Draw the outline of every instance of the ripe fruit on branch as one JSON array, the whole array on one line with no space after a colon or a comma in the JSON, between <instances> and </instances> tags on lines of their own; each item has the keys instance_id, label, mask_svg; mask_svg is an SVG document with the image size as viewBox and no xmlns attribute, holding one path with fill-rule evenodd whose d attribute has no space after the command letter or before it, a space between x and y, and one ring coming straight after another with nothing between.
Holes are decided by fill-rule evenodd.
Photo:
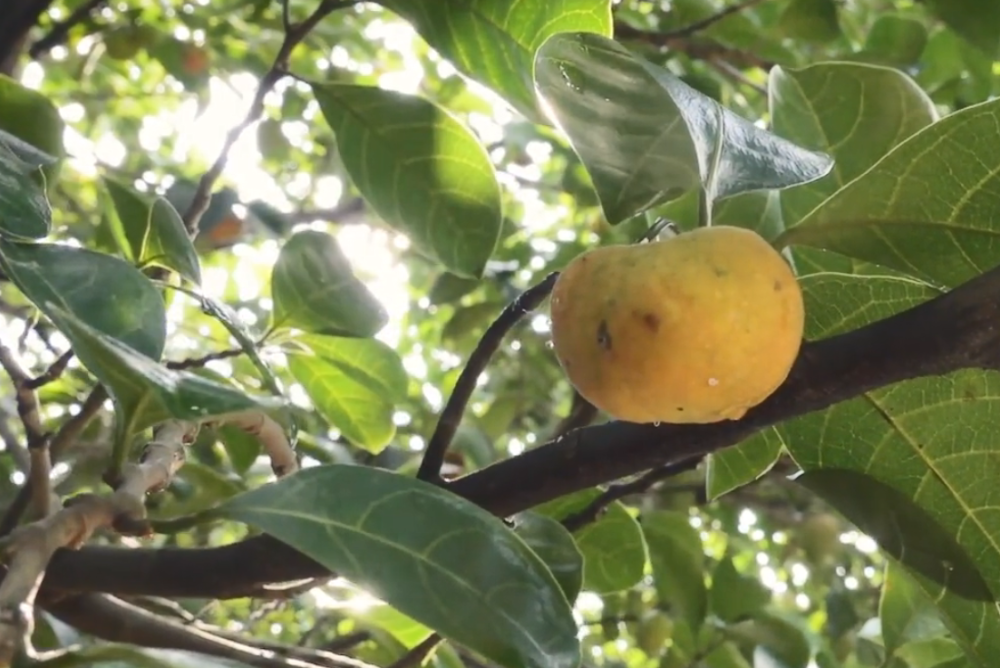
<instances>
[{"instance_id":1,"label":"ripe fruit on branch","mask_svg":"<svg viewBox=\"0 0 1000 668\"><path fill-rule=\"evenodd\" d=\"M560 273L551 296L552 337L554 350L570 382L589 402L617 419L631 422L706 423L738 418L772 394L786 378L801 346L804 324L803 298L796 277L780 253L752 230L727 226L705 227L647 244L601 247L578 256Z\"/></svg>"}]
</instances>

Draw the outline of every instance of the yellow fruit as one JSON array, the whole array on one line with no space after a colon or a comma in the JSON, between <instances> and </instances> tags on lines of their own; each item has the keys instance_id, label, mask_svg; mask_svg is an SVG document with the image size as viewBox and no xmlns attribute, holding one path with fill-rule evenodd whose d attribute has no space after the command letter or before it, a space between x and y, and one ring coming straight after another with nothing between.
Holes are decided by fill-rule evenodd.
<instances>
[{"instance_id":1,"label":"yellow fruit","mask_svg":"<svg viewBox=\"0 0 1000 668\"><path fill-rule=\"evenodd\" d=\"M557 279L551 298L552 337L554 350L570 382L592 404L619 420L632 422L707 423L739 418L770 395L785 380L800 349L805 322L801 288L783 256L752 230L727 226L699 228L668 239L645 244L600 247L574 258Z\"/></svg>"}]
</instances>

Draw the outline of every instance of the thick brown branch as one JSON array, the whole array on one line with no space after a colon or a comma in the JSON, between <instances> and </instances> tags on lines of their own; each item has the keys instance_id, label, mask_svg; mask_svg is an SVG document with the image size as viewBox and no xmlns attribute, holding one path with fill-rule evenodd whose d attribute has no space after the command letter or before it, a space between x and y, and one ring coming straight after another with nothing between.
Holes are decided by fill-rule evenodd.
<instances>
[{"instance_id":1,"label":"thick brown branch","mask_svg":"<svg viewBox=\"0 0 1000 668\"><path fill-rule=\"evenodd\" d=\"M579 429L535 449L452 482L447 488L499 515L510 515L563 495L734 445L765 427L827 407L875 389L914 378L946 374L964 368L1000 369L1000 269L995 269L946 294L887 319L844 334L805 344L789 377L778 391L740 420L701 425L642 425L614 422ZM271 538L263 535L229 546L191 550L120 549L88 546L77 552L59 551L52 563L43 586L51 589L173 596L231 597L264 583L324 576L325 570L318 563Z\"/></svg>"}]
</instances>

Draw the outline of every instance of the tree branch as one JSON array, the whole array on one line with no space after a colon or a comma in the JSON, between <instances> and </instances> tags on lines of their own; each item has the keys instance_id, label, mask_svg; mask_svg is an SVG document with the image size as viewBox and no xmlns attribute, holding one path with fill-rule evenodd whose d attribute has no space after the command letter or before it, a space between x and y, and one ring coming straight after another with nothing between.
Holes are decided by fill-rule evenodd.
<instances>
[{"instance_id":1,"label":"tree branch","mask_svg":"<svg viewBox=\"0 0 1000 668\"><path fill-rule=\"evenodd\" d=\"M148 647L185 650L213 656L234 659L258 668L374 668L362 661L319 650L277 646L255 647L244 641L224 635L218 635L198 626L186 625L155 615L142 608L109 596L90 594L70 598L48 606L47 611L74 628L107 641L127 643Z\"/></svg>"},{"instance_id":2,"label":"tree branch","mask_svg":"<svg viewBox=\"0 0 1000 668\"><path fill-rule=\"evenodd\" d=\"M446 488L500 516L508 516L555 498L737 444L762 429L825 408L867 392L910 379L947 374L965 368L1000 369L1000 268L990 271L941 296L888 318L844 334L804 344L788 379L772 396L737 421L692 425L643 425L615 422L586 427L450 483ZM328 572L319 563L268 536L258 536L230 546L196 549L128 549L88 546L77 552L59 551L52 562L43 586L53 590L228 598L264 583L320 577Z\"/></svg>"},{"instance_id":3,"label":"tree branch","mask_svg":"<svg viewBox=\"0 0 1000 668\"><path fill-rule=\"evenodd\" d=\"M744 1L725 8L713 14L679 29L662 33L663 38L672 39L686 37L690 36L709 27L733 14L746 10L763 1L761 0L744 0Z\"/></svg>"},{"instance_id":4,"label":"tree branch","mask_svg":"<svg viewBox=\"0 0 1000 668\"><path fill-rule=\"evenodd\" d=\"M82 22L96 9L105 4L108 0L88 0L80 5L64 20L54 24L50 32L32 44L28 51L28 55L34 60L46 54L55 47L66 41L69 31L75 26Z\"/></svg>"},{"instance_id":5,"label":"tree branch","mask_svg":"<svg viewBox=\"0 0 1000 668\"><path fill-rule=\"evenodd\" d=\"M345 8L355 4L359 0L323 0L308 18L297 24L289 24L283 41L270 69L261 79L244 119L228 132L219 154L212 166L200 179L198 187L188 208L183 217L184 224L192 238L197 236L200 219L209 207L212 188L225 168L230 150L245 130L260 118L264 109L264 100L282 78L287 74L288 62L292 52L325 17L336 10ZM287 17L287 9L283 9L283 17ZM282 0L284 6L291 0Z\"/></svg>"},{"instance_id":6,"label":"tree branch","mask_svg":"<svg viewBox=\"0 0 1000 668\"><path fill-rule=\"evenodd\" d=\"M704 60L724 60L736 66L746 68L755 67L768 71L776 64L749 52L729 47L713 40L693 38L689 36L678 36L670 32L660 32L641 30L623 22L615 22L614 27L614 35L616 39L637 41L683 53L692 58Z\"/></svg>"},{"instance_id":7,"label":"tree branch","mask_svg":"<svg viewBox=\"0 0 1000 668\"><path fill-rule=\"evenodd\" d=\"M440 472L449 446L460 424L467 405L476 386L478 379L499 347L506 335L523 316L538 307L551 291L559 275L552 273L539 283L527 289L505 308L485 332L460 375L449 399L441 414L435 430L426 448L417 476L421 480L440 482Z\"/></svg>"}]
</instances>

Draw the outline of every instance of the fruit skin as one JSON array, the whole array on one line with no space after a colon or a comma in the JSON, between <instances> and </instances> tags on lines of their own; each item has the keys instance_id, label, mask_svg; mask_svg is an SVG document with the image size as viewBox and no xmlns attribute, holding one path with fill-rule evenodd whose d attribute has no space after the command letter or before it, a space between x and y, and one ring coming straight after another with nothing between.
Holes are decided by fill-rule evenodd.
<instances>
[{"instance_id":1,"label":"fruit skin","mask_svg":"<svg viewBox=\"0 0 1000 668\"><path fill-rule=\"evenodd\" d=\"M576 257L559 275L550 298L553 348L572 385L592 404L617 419L630 422L707 423L739 418L774 392L786 378L798 354L804 329L804 308L801 289L792 270L778 251L752 230L727 226L704 227L648 244L600 247Z\"/></svg>"}]
</instances>

